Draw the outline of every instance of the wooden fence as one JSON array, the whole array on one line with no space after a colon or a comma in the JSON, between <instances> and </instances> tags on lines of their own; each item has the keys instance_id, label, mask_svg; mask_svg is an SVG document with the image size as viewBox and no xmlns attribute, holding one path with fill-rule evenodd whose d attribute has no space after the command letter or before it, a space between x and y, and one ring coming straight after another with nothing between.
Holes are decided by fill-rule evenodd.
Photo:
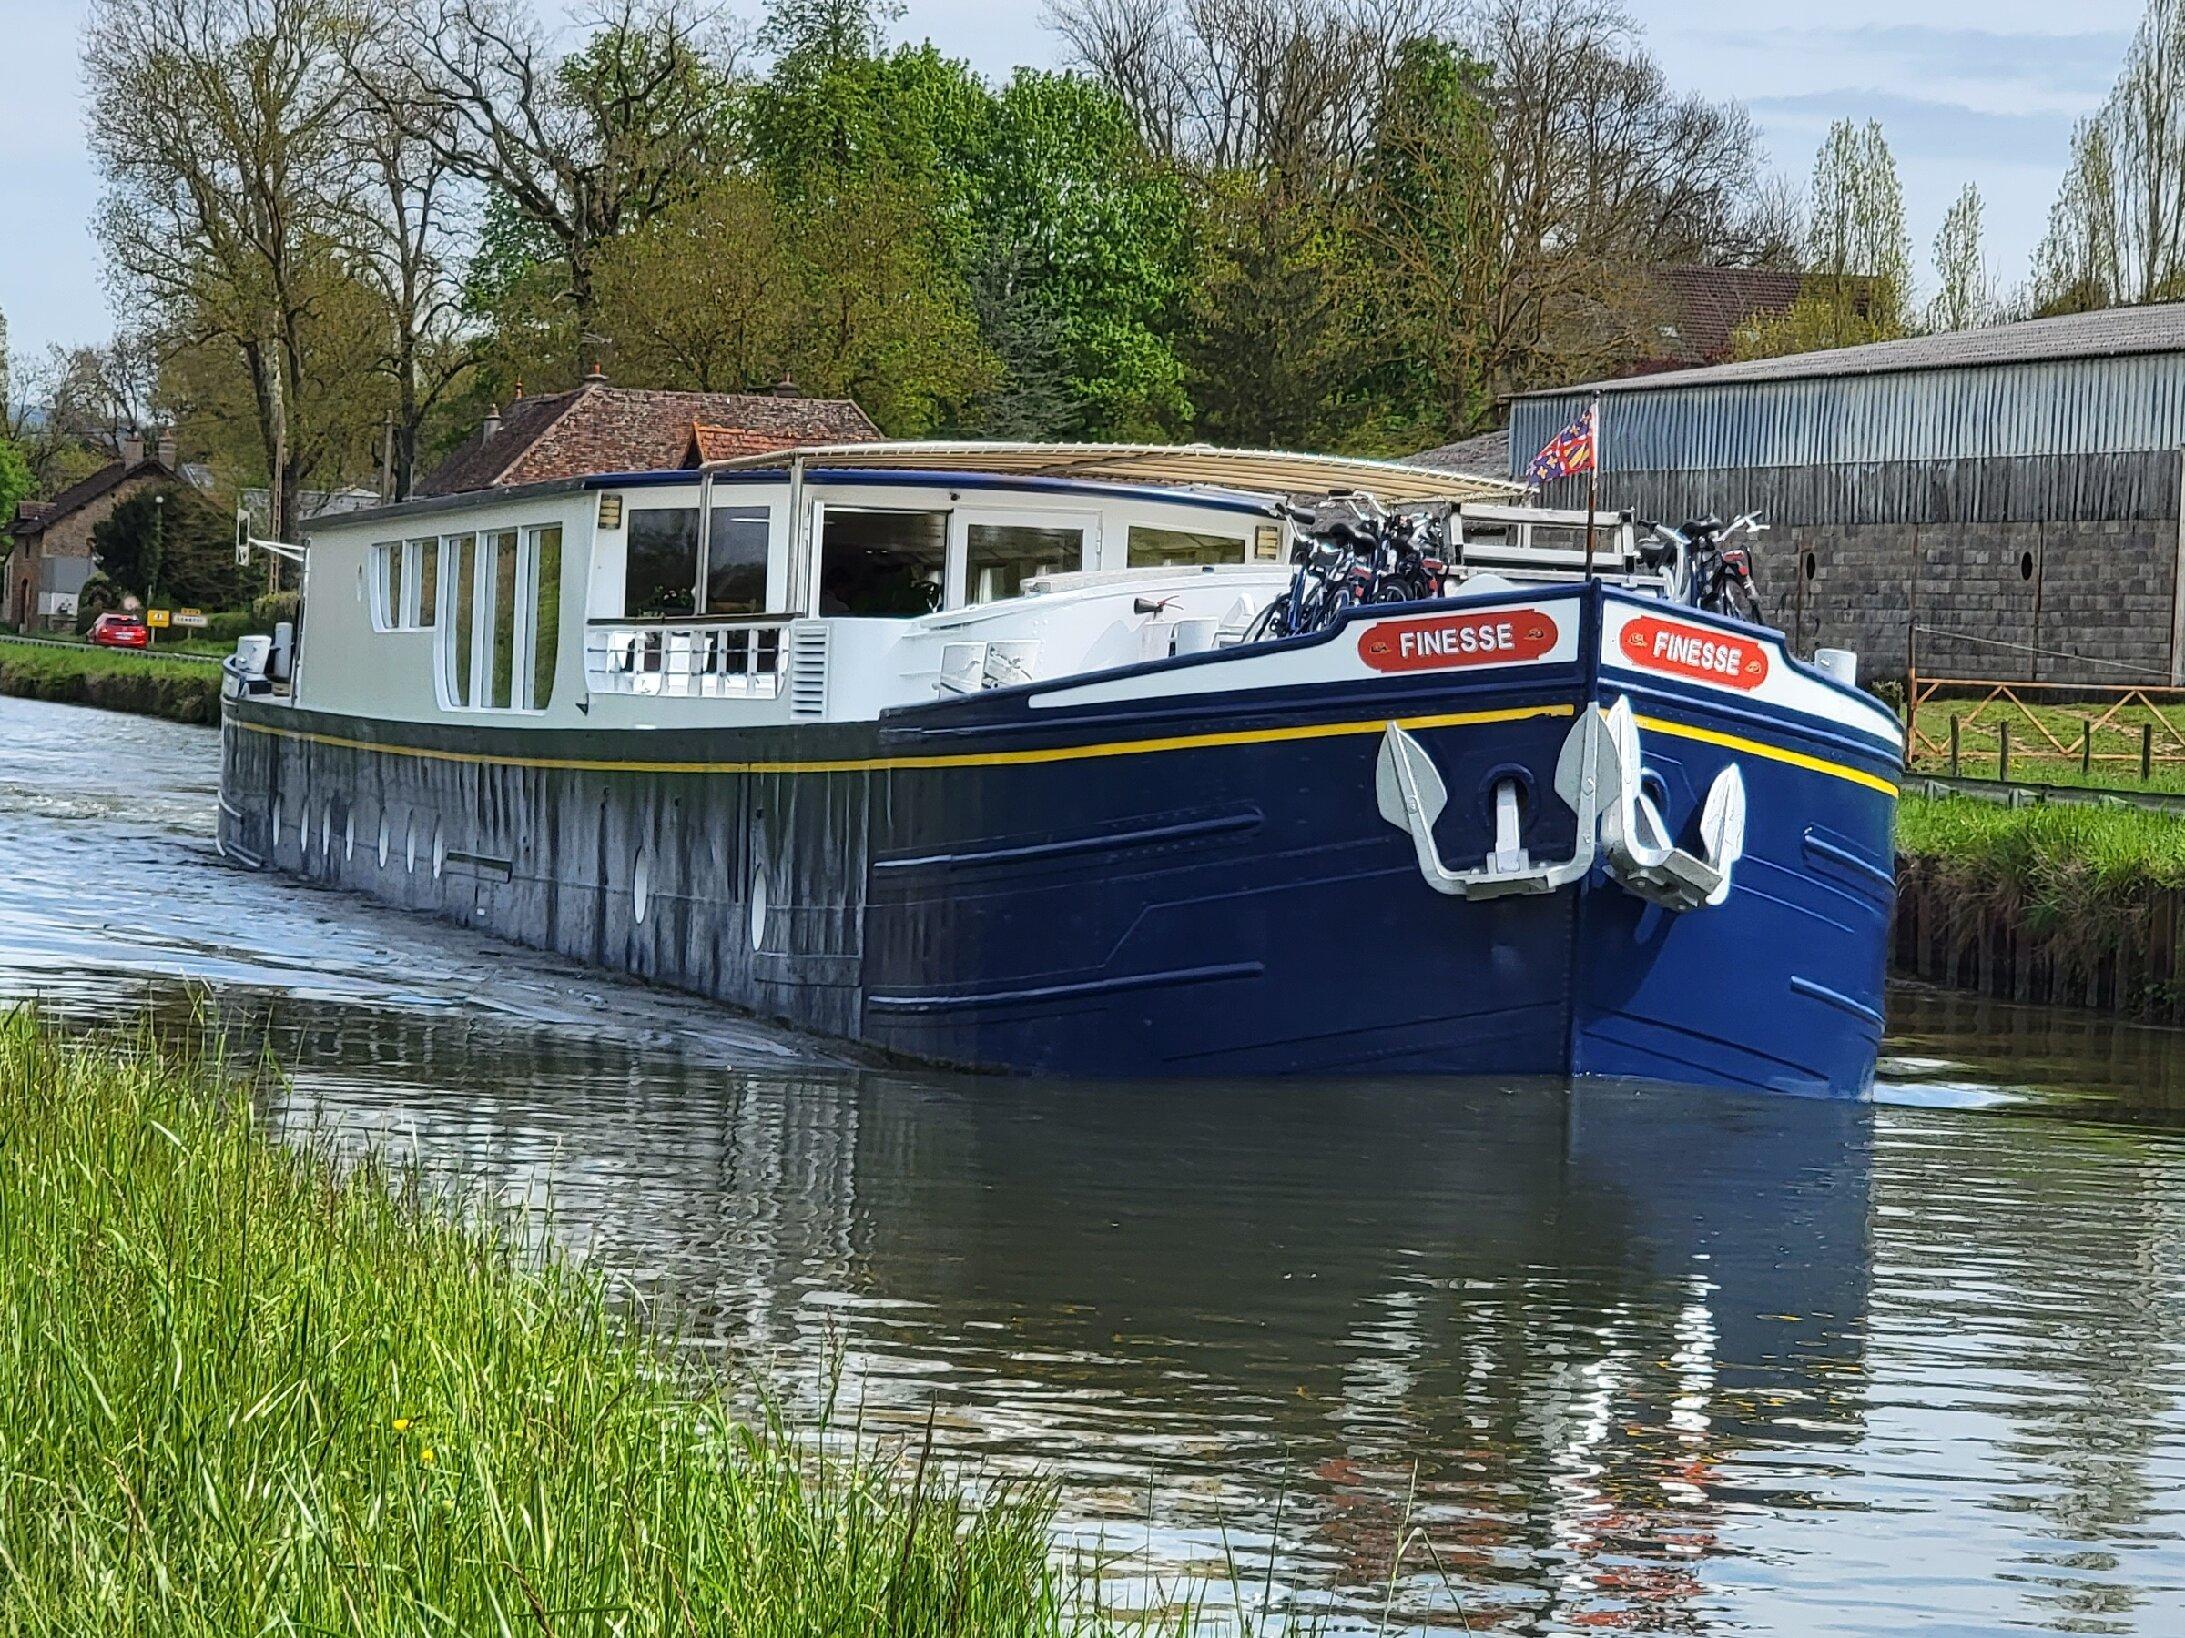
<instances>
[{"instance_id":1,"label":"wooden fence","mask_svg":"<svg viewBox=\"0 0 2185 1638\"><path fill-rule=\"evenodd\" d=\"M1954 776L1967 760L1996 758L1998 778L2008 780L2012 754L2040 760L2078 762L2084 775L2102 771L2150 780L2157 769L2185 765L2185 688L2133 684L2109 686L1918 676L1909 679L1906 706L1907 764L1938 761Z\"/></svg>"}]
</instances>

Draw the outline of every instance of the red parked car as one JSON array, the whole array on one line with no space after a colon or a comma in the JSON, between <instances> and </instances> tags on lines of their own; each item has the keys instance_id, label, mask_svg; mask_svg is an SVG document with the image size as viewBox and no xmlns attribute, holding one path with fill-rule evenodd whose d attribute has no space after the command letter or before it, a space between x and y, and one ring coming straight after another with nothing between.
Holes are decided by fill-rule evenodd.
<instances>
[{"instance_id":1,"label":"red parked car","mask_svg":"<svg viewBox=\"0 0 2185 1638\"><path fill-rule=\"evenodd\" d=\"M92 644L118 648L146 649L150 646L150 630L139 616L110 612L98 616L88 634L88 639Z\"/></svg>"}]
</instances>

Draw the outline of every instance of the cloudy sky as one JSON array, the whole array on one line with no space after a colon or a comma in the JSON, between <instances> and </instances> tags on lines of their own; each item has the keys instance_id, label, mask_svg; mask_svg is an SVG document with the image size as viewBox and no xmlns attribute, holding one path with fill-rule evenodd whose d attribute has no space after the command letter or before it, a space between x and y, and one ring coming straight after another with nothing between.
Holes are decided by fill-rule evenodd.
<instances>
[{"instance_id":1,"label":"cloudy sky","mask_svg":"<svg viewBox=\"0 0 2185 1638\"><path fill-rule=\"evenodd\" d=\"M2003 285L2016 283L2041 232L2075 119L2102 100L2141 9L2133 0L1920 0L1842 0L1778 24L1769 14L1787 9L1732 0L1628 0L1628 7L1674 84L1743 100L1757 117L1775 165L1803 180L1827 125L1837 117L1879 118L1899 160L1916 247L1923 261L1943 211L1967 179L1978 183L1986 200L1990 258ZM0 221L8 230L0 263L0 306L18 351L101 337L113 326L88 225L99 182L83 152L76 42L84 0L0 0ZM926 38L997 76L1019 63L1052 64L1057 46L1038 21L1037 0L909 0L896 32Z\"/></svg>"}]
</instances>

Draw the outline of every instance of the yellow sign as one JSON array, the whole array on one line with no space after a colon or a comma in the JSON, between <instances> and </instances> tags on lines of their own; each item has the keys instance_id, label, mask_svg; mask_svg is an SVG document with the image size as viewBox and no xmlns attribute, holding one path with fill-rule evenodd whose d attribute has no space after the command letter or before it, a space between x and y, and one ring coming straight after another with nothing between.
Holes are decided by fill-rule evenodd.
<instances>
[{"instance_id":1,"label":"yellow sign","mask_svg":"<svg viewBox=\"0 0 2185 1638\"><path fill-rule=\"evenodd\" d=\"M145 610L145 622L148 627L156 629L163 629L170 626L170 610L154 608Z\"/></svg>"}]
</instances>

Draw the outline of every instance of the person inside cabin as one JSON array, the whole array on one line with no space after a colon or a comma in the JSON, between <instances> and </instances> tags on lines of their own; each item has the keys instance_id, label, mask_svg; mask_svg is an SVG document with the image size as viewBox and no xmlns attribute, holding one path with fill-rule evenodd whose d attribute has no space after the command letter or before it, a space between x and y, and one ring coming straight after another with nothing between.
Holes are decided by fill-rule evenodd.
<instances>
[{"instance_id":1,"label":"person inside cabin","mask_svg":"<svg viewBox=\"0 0 2185 1638\"><path fill-rule=\"evenodd\" d=\"M818 601L819 614L876 617L913 617L937 611L944 602L947 553L948 514L941 512L828 509L824 521Z\"/></svg>"}]
</instances>

